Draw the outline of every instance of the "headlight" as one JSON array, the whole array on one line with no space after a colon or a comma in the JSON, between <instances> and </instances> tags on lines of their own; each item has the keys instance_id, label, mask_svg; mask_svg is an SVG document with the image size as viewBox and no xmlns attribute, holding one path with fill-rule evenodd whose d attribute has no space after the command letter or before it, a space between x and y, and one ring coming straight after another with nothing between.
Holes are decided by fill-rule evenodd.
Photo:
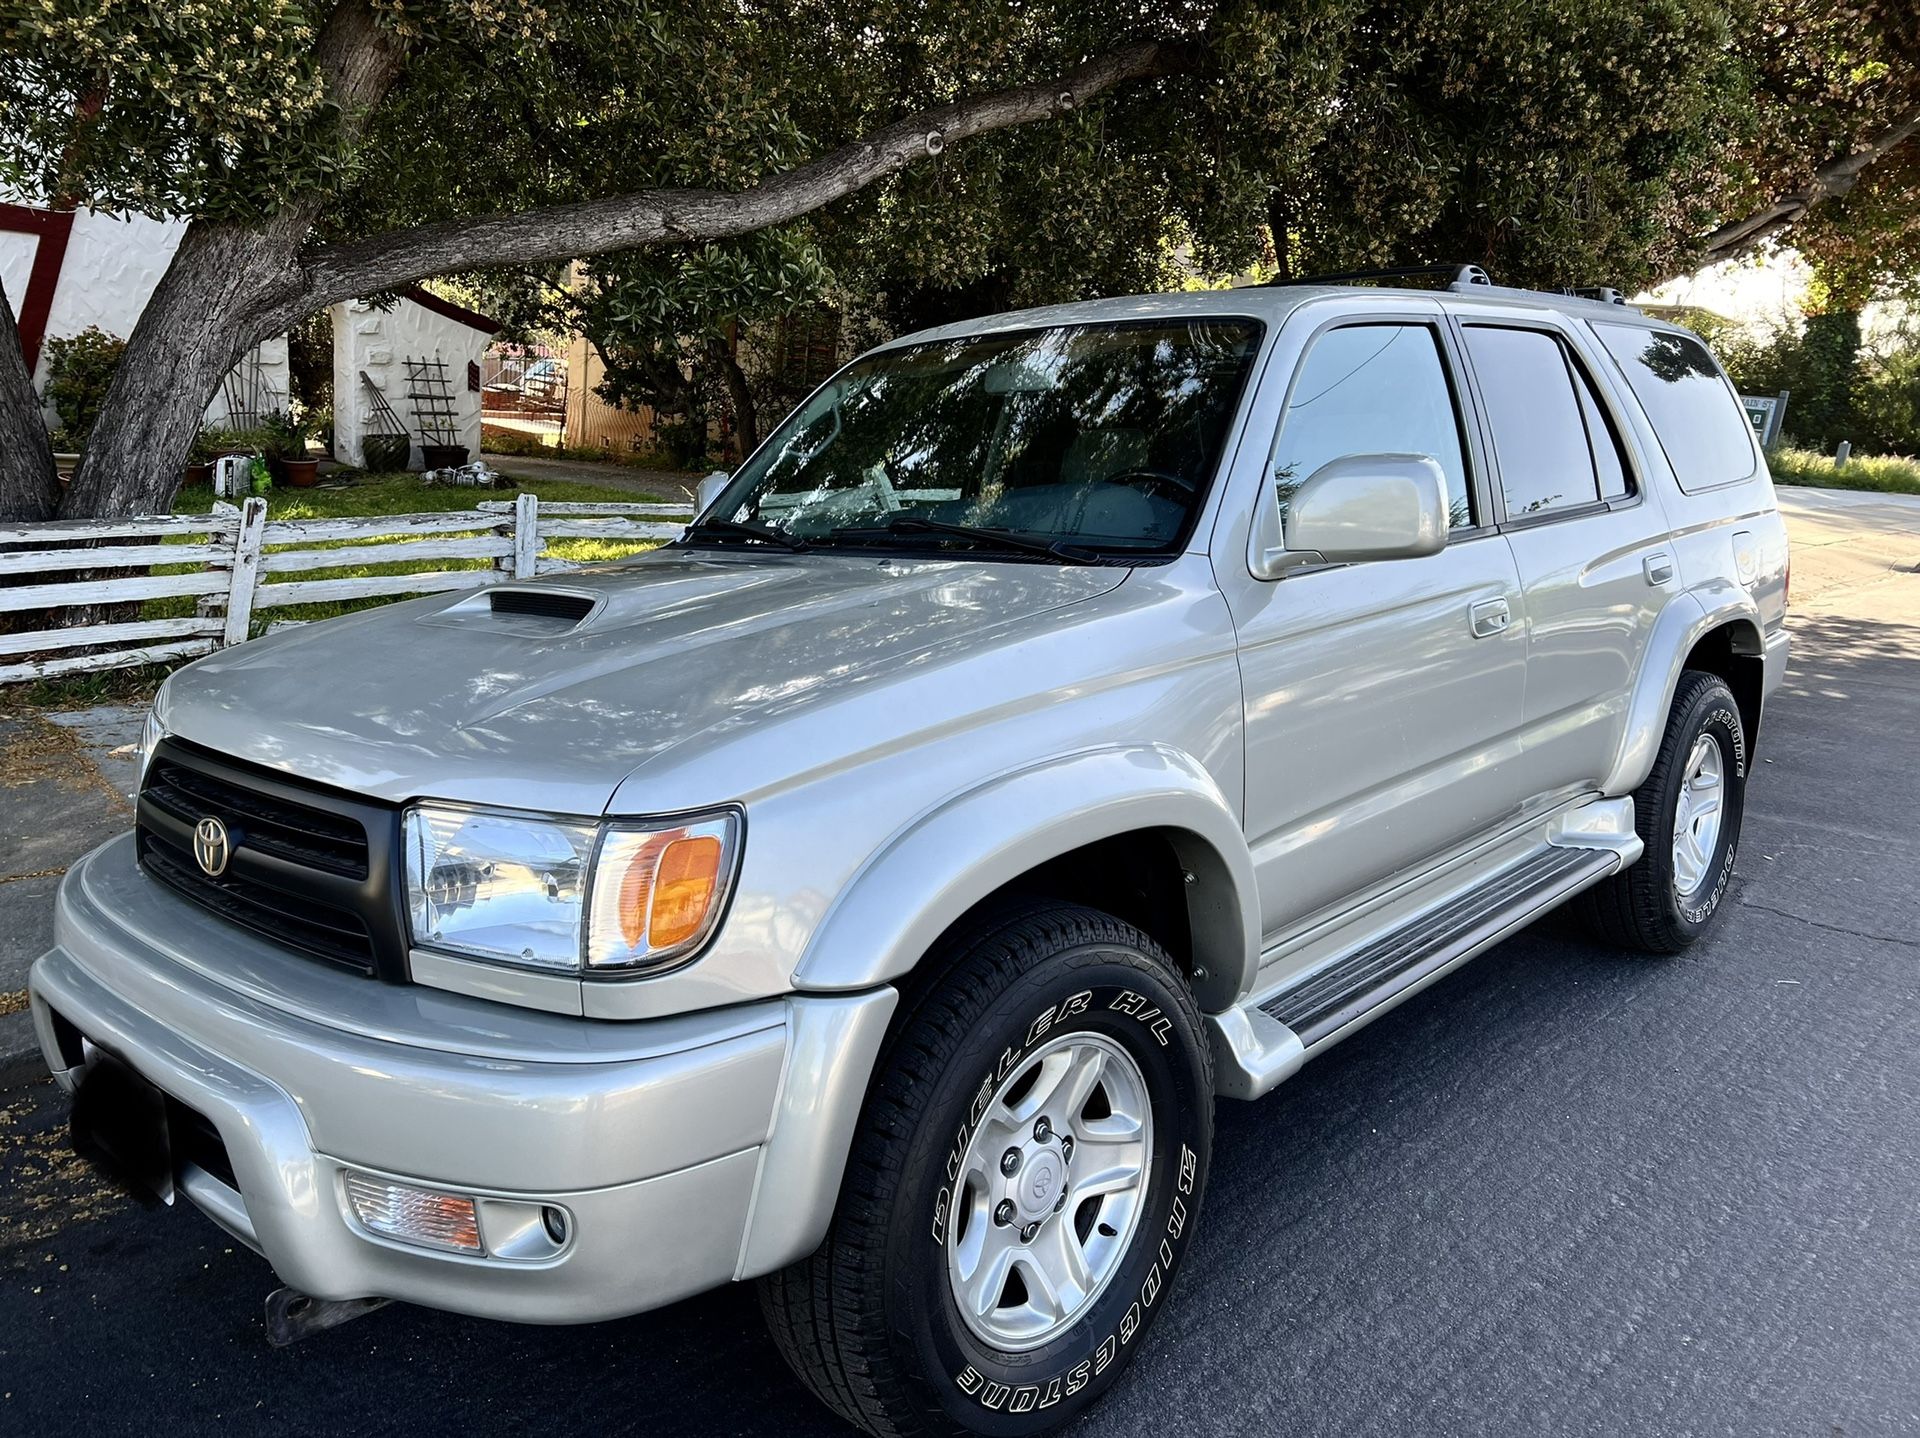
<instances>
[{"instance_id":1,"label":"headlight","mask_svg":"<svg viewBox=\"0 0 1920 1438\"><path fill-rule=\"evenodd\" d=\"M730 887L737 846L737 817L731 814L644 824L601 824L422 803L405 812L405 873L412 940L417 945L487 960L560 971L650 969L695 951L710 935Z\"/></svg>"},{"instance_id":2,"label":"headlight","mask_svg":"<svg viewBox=\"0 0 1920 1438\"><path fill-rule=\"evenodd\" d=\"M160 741L166 737L166 731L157 715L157 696L156 704L146 717L136 753L136 779L135 790L136 796L144 787L145 772Z\"/></svg>"}]
</instances>

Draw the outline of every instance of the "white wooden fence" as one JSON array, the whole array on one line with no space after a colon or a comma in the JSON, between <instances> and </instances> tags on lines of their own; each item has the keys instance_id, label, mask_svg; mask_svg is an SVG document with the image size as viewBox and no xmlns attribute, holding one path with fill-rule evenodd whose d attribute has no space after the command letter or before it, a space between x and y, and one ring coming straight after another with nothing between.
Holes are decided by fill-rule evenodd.
<instances>
[{"instance_id":1,"label":"white wooden fence","mask_svg":"<svg viewBox=\"0 0 1920 1438\"><path fill-rule=\"evenodd\" d=\"M542 503L530 492L510 500L484 501L474 510L325 519L272 520L259 497L205 516L171 515L0 526L0 614L63 609L75 606L116 606L156 599L192 598L194 615L0 633L0 684L188 658L246 640L263 612L299 605L452 590L575 568L579 562L547 552L554 539L592 539L641 544L678 538L694 509L685 504ZM391 563L465 561L469 566L419 572L290 579L285 576ZM94 571L135 571L101 578Z\"/></svg>"}]
</instances>

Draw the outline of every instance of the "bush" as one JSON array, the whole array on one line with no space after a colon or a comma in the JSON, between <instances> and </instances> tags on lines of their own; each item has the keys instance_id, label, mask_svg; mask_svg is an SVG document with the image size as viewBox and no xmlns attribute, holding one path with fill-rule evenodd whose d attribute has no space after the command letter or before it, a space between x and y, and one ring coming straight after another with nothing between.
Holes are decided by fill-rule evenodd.
<instances>
[{"instance_id":1,"label":"bush","mask_svg":"<svg viewBox=\"0 0 1920 1438\"><path fill-rule=\"evenodd\" d=\"M126 341L91 326L76 336L51 339L47 342L48 372L45 397L53 405L69 442L77 448L83 446L100 412L116 366L126 348Z\"/></svg>"},{"instance_id":2,"label":"bush","mask_svg":"<svg viewBox=\"0 0 1920 1438\"><path fill-rule=\"evenodd\" d=\"M1782 484L1891 493L1920 494L1920 461L1893 457L1853 457L1844 465L1837 465L1832 456L1780 445L1768 457L1769 467L1776 482Z\"/></svg>"}]
</instances>

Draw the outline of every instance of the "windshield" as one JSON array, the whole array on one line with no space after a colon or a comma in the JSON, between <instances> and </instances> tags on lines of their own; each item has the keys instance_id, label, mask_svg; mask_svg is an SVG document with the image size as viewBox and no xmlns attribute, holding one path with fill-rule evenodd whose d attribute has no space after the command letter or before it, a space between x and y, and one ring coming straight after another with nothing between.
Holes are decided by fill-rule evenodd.
<instances>
[{"instance_id":1,"label":"windshield","mask_svg":"<svg viewBox=\"0 0 1920 1438\"><path fill-rule=\"evenodd\" d=\"M983 548L1030 559L1050 552L1143 555L1174 550L1192 526L1216 467L1262 330L1252 319L1211 319L1070 326L958 338L878 353L848 367L792 415L732 480L690 540L718 544L753 542L748 527L787 547Z\"/></svg>"}]
</instances>

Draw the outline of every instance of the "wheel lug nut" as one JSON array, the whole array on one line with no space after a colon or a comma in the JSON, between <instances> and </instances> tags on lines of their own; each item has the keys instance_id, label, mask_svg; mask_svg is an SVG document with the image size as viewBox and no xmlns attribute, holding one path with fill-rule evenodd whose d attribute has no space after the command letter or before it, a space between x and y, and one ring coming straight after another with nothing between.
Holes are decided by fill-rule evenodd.
<instances>
[{"instance_id":1,"label":"wheel lug nut","mask_svg":"<svg viewBox=\"0 0 1920 1438\"><path fill-rule=\"evenodd\" d=\"M1063 1210L1066 1205L1068 1198L1068 1193L1064 1186L1061 1192L1057 1199L1053 1210L1056 1214Z\"/></svg>"},{"instance_id":2,"label":"wheel lug nut","mask_svg":"<svg viewBox=\"0 0 1920 1438\"><path fill-rule=\"evenodd\" d=\"M1062 1158L1070 1162L1074 1149L1074 1139L1069 1135L1063 1135L1061 1141Z\"/></svg>"},{"instance_id":3,"label":"wheel lug nut","mask_svg":"<svg viewBox=\"0 0 1920 1438\"><path fill-rule=\"evenodd\" d=\"M1009 1148L1003 1154L1000 1165L1003 1175L1011 1176L1019 1169L1021 1161L1020 1151L1016 1148Z\"/></svg>"},{"instance_id":4,"label":"wheel lug nut","mask_svg":"<svg viewBox=\"0 0 1920 1438\"><path fill-rule=\"evenodd\" d=\"M1015 1215L1016 1209L1012 1199L1003 1199L995 1209L994 1218L996 1223L1002 1226L1010 1225Z\"/></svg>"},{"instance_id":5,"label":"wheel lug nut","mask_svg":"<svg viewBox=\"0 0 1920 1438\"><path fill-rule=\"evenodd\" d=\"M1051 1137L1053 1132L1049 1120L1042 1116L1035 1124L1033 1135L1035 1142L1046 1143Z\"/></svg>"},{"instance_id":6,"label":"wheel lug nut","mask_svg":"<svg viewBox=\"0 0 1920 1438\"><path fill-rule=\"evenodd\" d=\"M1020 1236L1023 1243L1031 1243L1039 1231L1040 1225L1037 1221L1028 1224L1022 1228Z\"/></svg>"}]
</instances>

